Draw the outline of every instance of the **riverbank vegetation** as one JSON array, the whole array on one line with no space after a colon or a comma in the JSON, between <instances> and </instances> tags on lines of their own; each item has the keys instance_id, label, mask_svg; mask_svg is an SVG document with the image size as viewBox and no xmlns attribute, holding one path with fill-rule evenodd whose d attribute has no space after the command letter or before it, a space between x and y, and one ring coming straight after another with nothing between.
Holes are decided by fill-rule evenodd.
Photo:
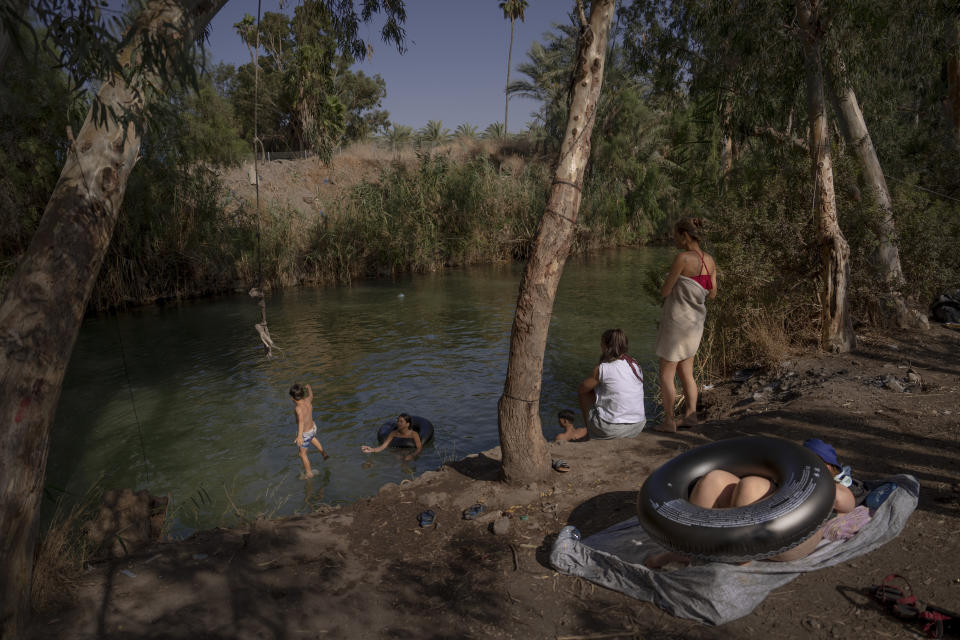
<instances>
[{"instance_id":1,"label":"riverbank vegetation","mask_svg":"<svg viewBox=\"0 0 960 640\"><path fill-rule=\"evenodd\" d=\"M332 284L482 262L526 259L545 204L558 144L566 122L570 71L576 50L576 24L558 25L529 50L508 93L537 98L542 105L523 134L508 136L494 123L484 133L464 122L452 132L435 120L419 131L391 122L380 104L387 88L381 78L350 72L350 55L338 54L335 39L305 36L304 23L328 29L323 15L298 9L294 16L270 14L261 22L260 138L265 150L315 152L334 166L378 148L334 203L302 208L264 194L259 213L253 197L239 197L225 176L248 169L253 128L253 65L218 65L200 74L196 85L174 91L156 112L128 186L122 213L89 305L97 310L241 290L257 285ZM804 81L795 75L804 55L794 33L771 28L795 65L755 70L757 37L740 19L694 3L673 17L689 21L684 39L669 31L642 1L621 8L598 110L573 253L669 239L672 220L690 214L707 220L709 247L718 257L723 291L708 315L709 366L715 374L748 363L772 363L792 348L817 343L822 304L817 208L809 168ZM885 212L844 131L835 100L831 135L839 226L849 246L849 304L856 322L892 322L891 290L917 308L960 280L960 262L952 240L960 235L957 125L949 116L949 78L950 24L939 25L942 48L919 46L919 25L892 21L871 22L862 44L848 53L847 79L834 80L833 94L855 85L887 176L902 277L891 283L878 263ZM42 56L15 58L3 102L3 188L0 281L10 276L33 233L70 142L60 133L77 126L85 103L70 100L65 76ZM856 8L844 7L832 37L849 34ZM252 49L256 26L247 18L235 27ZM866 38L892 44L903 60L883 60L887 52ZM326 60L324 73L305 74L305 60ZM315 158L286 163L291 172L320 161ZM695 39L705 46L696 57L683 47ZM757 10L754 20L770 22L780 14Z\"/></svg>"}]
</instances>

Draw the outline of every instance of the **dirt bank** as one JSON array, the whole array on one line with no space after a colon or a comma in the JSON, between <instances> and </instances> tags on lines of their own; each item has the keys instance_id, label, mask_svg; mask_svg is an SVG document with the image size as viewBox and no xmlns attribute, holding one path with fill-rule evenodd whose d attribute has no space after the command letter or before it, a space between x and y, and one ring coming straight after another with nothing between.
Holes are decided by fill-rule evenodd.
<instances>
[{"instance_id":1,"label":"dirt bank","mask_svg":"<svg viewBox=\"0 0 960 640\"><path fill-rule=\"evenodd\" d=\"M911 638L909 629L883 612L861 593L892 571L910 577L919 598L949 608L960 609L960 334L938 326L925 333L866 334L854 354L797 358L775 374L758 372L746 382L723 382L704 395L706 424L673 436L649 432L627 441L551 444L551 455L565 459L573 470L551 475L535 486L509 489L496 481L498 449L449 464L404 486L387 485L373 498L306 517L257 522L247 528L203 532L184 542L157 545L122 562L95 565L78 584L78 605L38 616L30 636L36 638L640 638ZM672 456L697 444L744 434L771 434L798 441L815 435L835 444L842 459L864 480L901 472L916 475L922 485L919 507L899 539L853 562L804 576L773 592L753 613L719 629L673 618L651 605L552 571L546 559L553 539L564 524L574 524L587 536L633 515L637 492L648 473ZM460 512L475 502L485 503L491 517L464 521ZM416 515L429 507L437 513L437 526L421 529ZM503 511L510 515L506 533L491 533L491 519Z\"/></svg>"}]
</instances>

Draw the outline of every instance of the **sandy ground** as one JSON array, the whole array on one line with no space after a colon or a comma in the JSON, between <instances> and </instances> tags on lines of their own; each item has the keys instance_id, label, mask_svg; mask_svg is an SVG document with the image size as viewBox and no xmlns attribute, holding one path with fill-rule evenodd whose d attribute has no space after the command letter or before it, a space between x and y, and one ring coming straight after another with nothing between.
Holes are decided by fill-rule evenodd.
<instances>
[{"instance_id":1,"label":"sandy ground","mask_svg":"<svg viewBox=\"0 0 960 640\"><path fill-rule=\"evenodd\" d=\"M861 334L858 350L847 355L798 357L775 374L759 372L745 382L724 381L703 396L703 425L672 436L648 431L631 440L551 444L551 454L570 463L570 473L552 472L535 486L509 488L498 482L497 448L447 465L403 486L387 485L374 497L305 517L256 522L246 528L205 531L184 542L155 545L132 557L93 566L78 585L77 606L36 616L30 638L645 638L910 638L916 629L888 616L864 592L893 572L908 576L920 600L960 610L960 333L937 326L929 331ZM562 526L573 523L587 536L634 515L637 492L650 471L678 453L699 444L746 434L769 434L800 441L813 435L833 443L857 476L868 480L903 472L915 475L922 484L919 506L900 537L880 549L842 565L803 576L772 593L753 613L719 628L673 618L655 606L553 571L548 562L549 547ZM476 502L485 503L489 516L470 522L460 512ZM419 528L416 516L427 507L437 512L436 527ZM504 511L507 531L496 535L491 526Z\"/></svg>"}]
</instances>

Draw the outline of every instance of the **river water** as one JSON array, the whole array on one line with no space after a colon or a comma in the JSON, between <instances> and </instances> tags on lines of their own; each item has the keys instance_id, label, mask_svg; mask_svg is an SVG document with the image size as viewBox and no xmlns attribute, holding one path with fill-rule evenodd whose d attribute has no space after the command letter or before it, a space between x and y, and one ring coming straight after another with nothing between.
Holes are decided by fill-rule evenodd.
<instances>
[{"instance_id":1,"label":"river water","mask_svg":"<svg viewBox=\"0 0 960 640\"><path fill-rule=\"evenodd\" d=\"M267 298L268 321L274 342L283 350L281 357L267 360L253 326L259 320L259 308L247 295L142 310L85 320L68 370L54 426L46 483L48 496L78 496L91 489L131 487L173 497L172 535L185 535L196 529L237 523L237 510L246 518L308 512L322 503L342 503L373 495L383 485L439 468L443 462L497 446L497 403L503 389L511 326L523 266L512 264L451 270L388 281L359 282L347 287L292 290ZM669 251L664 249L624 249L569 259L559 286L545 355L540 412L545 438L558 434L556 411L567 407L577 412L576 387L598 361L600 333L618 326L627 332L633 356L643 365L648 378L655 377L654 343L659 306L643 291L649 265L668 267ZM376 428L403 411L432 420L437 435L415 461L405 462L397 448L366 456L359 451L362 444L376 445ZM293 381L312 384L318 437L332 457L325 463L314 449L310 461L319 476L305 481L295 445L296 427L288 390Z\"/></svg>"}]
</instances>

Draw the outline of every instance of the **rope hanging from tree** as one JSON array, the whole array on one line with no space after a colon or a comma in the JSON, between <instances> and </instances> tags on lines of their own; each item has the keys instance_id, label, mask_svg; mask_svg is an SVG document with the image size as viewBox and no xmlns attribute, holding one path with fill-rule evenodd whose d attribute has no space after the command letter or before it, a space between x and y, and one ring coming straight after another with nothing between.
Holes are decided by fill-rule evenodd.
<instances>
[{"instance_id":1,"label":"rope hanging from tree","mask_svg":"<svg viewBox=\"0 0 960 640\"><path fill-rule=\"evenodd\" d=\"M257 228L257 252L258 274L257 286L250 289L249 295L257 300L260 308L260 322L255 324L255 328L263 344L268 359L274 357L273 350L282 351L273 341L270 335L267 322L266 308L262 282L261 217L261 209L259 191L259 175L258 154L264 151L262 141L259 137L258 130L259 76L259 64L261 0L258 0L258 8L256 28L256 47L253 63L255 76L253 153L254 159L254 182L256 198Z\"/></svg>"}]
</instances>

